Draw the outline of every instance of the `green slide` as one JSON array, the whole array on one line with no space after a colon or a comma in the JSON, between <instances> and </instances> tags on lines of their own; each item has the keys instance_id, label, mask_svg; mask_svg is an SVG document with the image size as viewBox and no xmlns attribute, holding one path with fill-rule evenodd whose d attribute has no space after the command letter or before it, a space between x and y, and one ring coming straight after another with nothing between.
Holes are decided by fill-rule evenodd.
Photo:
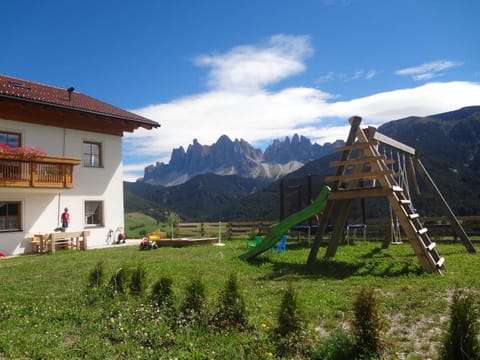
<instances>
[{"instance_id":1,"label":"green slide","mask_svg":"<svg viewBox=\"0 0 480 360\"><path fill-rule=\"evenodd\" d=\"M249 260L270 249L280 240L281 236L288 232L292 227L301 222L306 220L323 211L325 207L330 189L328 186L324 186L324 187L316 199L309 206L289 216L279 223L275 225L265 237L261 243L244 254L239 257L244 260Z\"/></svg>"}]
</instances>

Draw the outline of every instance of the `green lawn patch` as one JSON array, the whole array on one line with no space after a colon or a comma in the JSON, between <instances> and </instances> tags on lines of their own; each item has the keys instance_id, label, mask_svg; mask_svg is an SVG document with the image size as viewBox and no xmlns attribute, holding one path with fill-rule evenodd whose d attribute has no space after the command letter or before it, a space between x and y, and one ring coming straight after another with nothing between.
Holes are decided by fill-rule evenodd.
<instances>
[{"instance_id":1,"label":"green lawn patch","mask_svg":"<svg viewBox=\"0 0 480 360\"><path fill-rule=\"evenodd\" d=\"M449 303L455 288L465 288L480 294L480 271L478 255L469 254L462 245L438 245L440 254L446 258L446 268L443 276L423 273L409 244L391 246L386 250L379 251L380 243L357 242L356 246L339 246L336 258L322 259L325 249L320 250L318 260L313 264L305 264L310 249L291 245L281 254L267 252L251 263L239 260L238 256L245 252L245 240L234 240L221 247L208 245L140 251L137 246L83 251L59 251L53 254L23 256L0 260L0 358L117 358L240 359L283 358L272 340L271 333L277 326L277 316L285 290L290 284L294 287L297 304L306 323L306 332L315 346L320 346L329 336L340 337L338 330L348 331L353 317L353 304L361 288L367 286L374 289L382 316L386 319L387 358L436 358L448 320ZM151 287L161 279L169 279L174 308L179 308L193 279L202 281L207 309L214 315L220 297L231 274L235 274L239 294L245 303L249 326L244 330L219 332L200 326L176 326L165 320L164 315L151 300ZM112 277L121 267L130 274L141 269L145 293L114 295L105 290ZM92 272L101 262L104 286L91 289Z\"/></svg>"}]
</instances>

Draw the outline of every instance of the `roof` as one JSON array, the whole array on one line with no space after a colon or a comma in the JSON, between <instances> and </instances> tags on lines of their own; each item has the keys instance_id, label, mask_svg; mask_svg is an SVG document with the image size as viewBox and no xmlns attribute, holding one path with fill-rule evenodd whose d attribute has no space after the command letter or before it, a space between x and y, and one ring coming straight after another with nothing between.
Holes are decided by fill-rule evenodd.
<instances>
[{"instance_id":1,"label":"roof","mask_svg":"<svg viewBox=\"0 0 480 360\"><path fill-rule=\"evenodd\" d=\"M0 98L8 98L33 103L72 110L80 112L106 116L113 118L134 122L139 126L149 128L161 126L158 122L146 118L90 97L74 90L74 88L65 89L7 76L0 74Z\"/></svg>"}]
</instances>

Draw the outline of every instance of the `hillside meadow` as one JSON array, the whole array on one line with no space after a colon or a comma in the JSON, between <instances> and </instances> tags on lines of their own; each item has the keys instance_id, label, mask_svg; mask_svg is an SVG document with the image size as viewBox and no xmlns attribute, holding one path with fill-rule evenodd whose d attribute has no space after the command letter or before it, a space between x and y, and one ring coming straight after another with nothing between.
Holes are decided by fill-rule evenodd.
<instances>
[{"instance_id":1,"label":"hillside meadow","mask_svg":"<svg viewBox=\"0 0 480 360\"><path fill-rule=\"evenodd\" d=\"M328 337L342 329L348 334L353 316L352 306L360 289L365 285L373 288L378 299L380 311L385 320L385 332L388 348L385 357L389 359L436 359L443 334L449 318L449 301L455 288L465 288L480 294L480 271L478 255L469 254L461 244L439 244L439 253L446 258L446 268L442 276L423 273L409 244L391 246L386 250L380 250L380 243L360 242L339 247L336 258L327 261L321 258L325 249L320 250L319 258L313 265L304 264L310 249L290 240L286 253L265 253L251 264L237 259L246 249L244 240L231 240L222 247L208 245L140 251L137 246L113 246L109 248L85 251L59 251L53 254L22 256L0 260L0 358L66 359L71 358L103 359L107 358L180 359L278 359L285 358L272 341L271 333L276 327L282 296L289 283L296 290L298 307L315 357ZM206 306L211 314L218 307L219 295L231 273L236 275L240 293L244 300L248 316L248 328L243 331L215 331L193 326L176 328L167 324L148 298L152 284L163 276L172 280L174 305L177 309L184 299L188 285L195 278L205 285ZM140 266L145 270L147 290L144 296L109 294L104 288L87 290L88 276L99 262L103 262L104 284L120 269L134 269Z\"/></svg>"}]
</instances>

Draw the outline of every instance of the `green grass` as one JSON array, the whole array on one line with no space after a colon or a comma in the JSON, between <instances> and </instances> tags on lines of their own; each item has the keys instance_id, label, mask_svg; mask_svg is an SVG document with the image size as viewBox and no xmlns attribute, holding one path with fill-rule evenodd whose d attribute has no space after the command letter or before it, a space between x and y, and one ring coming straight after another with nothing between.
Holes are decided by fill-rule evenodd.
<instances>
[{"instance_id":1,"label":"green grass","mask_svg":"<svg viewBox=\"0 0 480 360\"><path fill-rule=\"evenodd\" d=\"M125 214L125 231L129 239L130 238L141 238L148 232L152 232L162 227L160 223L159 225L155 219L147 215L138 212L134 212Z\"/></svg>"},{"instance_id":2,"label":"green grass","mask_svg":"<svg viewBox=\"0 0 480 360\"><path fill-rule=\"evenodd\" d=\"M395 359L399 353L406 359L435 358L448 315L448 301L455 287L466 287L480 293L480 269L478 255L468 254L463 245L438 245L440 254L446 258L445 276L423 273L409 245L396 245L380 252L378 243L358 243L354 246L340 246L336 257L330 260L320 259L326 249L321 249L316 264L304 264L310 250L290 243L285 254L266 253L251 264L237 259L245 250L245 241L227 241L224 247L206 245L183 248L162 248L150 251L139 251L137 247L120 247L86 251L61 251L48 255L16 257L0 260L0 358L176 358L203 359L282 358L276 351L268 335L275 326L282 295L291 280L298 294L298 302L312 332L317 334L315 342L343 327L349 328L354 300L363 284L374 288L379 299L382 314L387 318L387 338L389 345L389 358ZM245 300L250 327L247 333L216 333L193 327L174 331L165 324L147 298L128 296L107 297L104 291L86 291L89 273L103 259L105 282L120 267L135 269L140 263L146 271L146 280L149 287L162 276L172 277L175 306L180 305L186 287L194 276L200 275L205 284L209 308L213 311L218 295L231 273L237 274L240 291Z\"/></svg>"}]
</instances>

